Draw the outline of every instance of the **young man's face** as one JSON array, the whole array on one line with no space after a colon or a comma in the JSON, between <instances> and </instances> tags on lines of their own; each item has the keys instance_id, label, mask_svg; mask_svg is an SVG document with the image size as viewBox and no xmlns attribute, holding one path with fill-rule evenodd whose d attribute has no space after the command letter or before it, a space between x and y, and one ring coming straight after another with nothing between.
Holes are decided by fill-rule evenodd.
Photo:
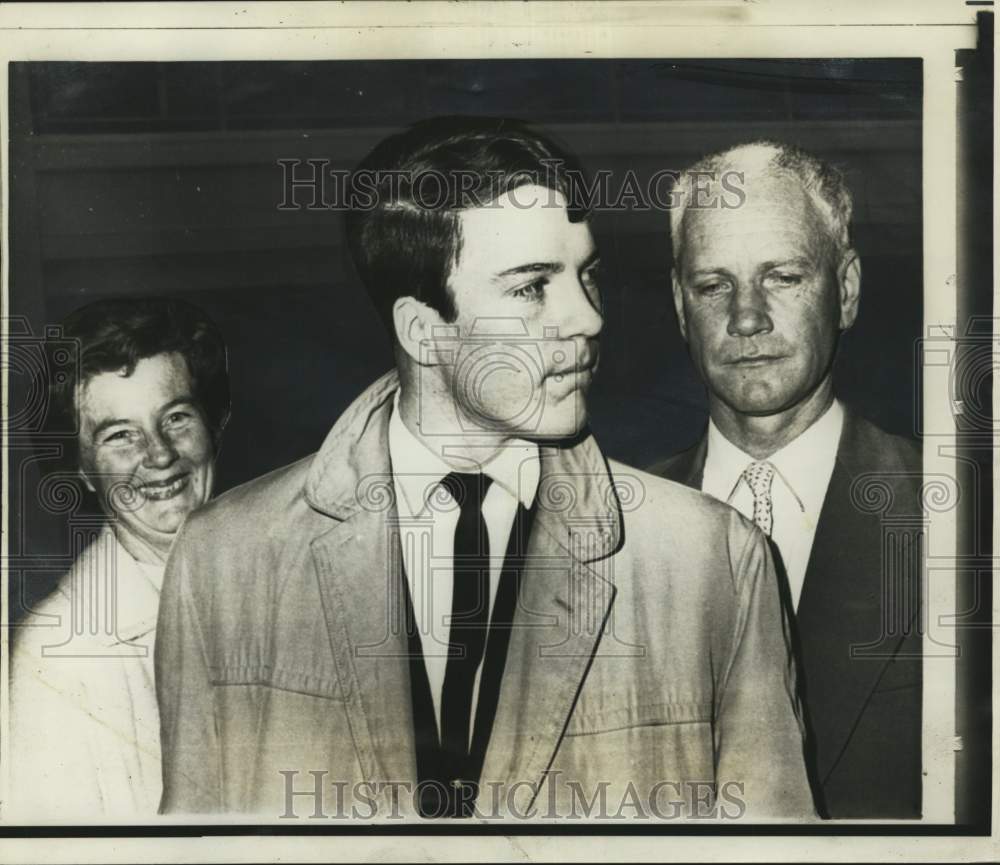
<instances>
[{"instance_id":1,"label":"young man's face","mask_svg":"<svg viewBox=\"0 0 1000 865\"><path fill-rule=\"evenodd\" d=\"M165 353L139 360L130 376L117 372L101 373L90 378L76 391L80 423L80 472L87 486L99 495L103 508L133 532L147 539L150 533L175 533L189 512L209 500L214 476L214 450L211 435L203 414L195 401L190 373L183 357L177 353Z\"/></svg>"},{"instance_id":2,"label":"young man's face","mask_svg":"<svg viewBox=\"0 0 1000 865\"><path fill-rule=\"evenodd\" d=\"M598 358L598 337L603 324L597 274L597 252L588 223L569 221L565 198L550 189L529 185L514 189L488 206L460 212L461 249L448 281L458 315L451 326L457 338L450 360L441 367L445 381L466 430L486 430L531 438L563 438L577 433L586 422L586 396ZM448 343L437 341L437 350L448 351Z\"/></svg>"},{"instance_id":3,"label":"young man's face","mask_svg":"<svg viewBox=\"0 0 1000 865\"><path fill-rule=\"evenodd\" d=\"M683 254L674 274L674 296L679 319L694 362L712 396L737 414L769 416L786 410L805 400L829 375L840 331L853 323L858 295L844 291L844 274L834 257L828 232L812 202L797 182L783 179L759 180L748 186L745 205L735 209L690 210L685 214Z\"/></svg>"}]
</instances>

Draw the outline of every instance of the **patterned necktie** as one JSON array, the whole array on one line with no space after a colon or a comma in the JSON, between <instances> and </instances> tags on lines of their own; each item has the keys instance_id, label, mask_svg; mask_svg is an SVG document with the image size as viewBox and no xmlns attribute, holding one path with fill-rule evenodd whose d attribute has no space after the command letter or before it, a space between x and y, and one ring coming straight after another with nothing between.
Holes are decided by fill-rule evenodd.
<instances>
[{"instance_id":1,"label":"patterned necktie","mask_svg":"<svg viewBox=\"0 0 1000 865\"><path fill-rule=\"evenodd\" d=\"M744 471L743 476L754 495L753 512L753 521L764 533L770 537L772 530L772 510L771 487L775 472L774 468L770 462L752 462Z\"/></svg>"}]
</instances>

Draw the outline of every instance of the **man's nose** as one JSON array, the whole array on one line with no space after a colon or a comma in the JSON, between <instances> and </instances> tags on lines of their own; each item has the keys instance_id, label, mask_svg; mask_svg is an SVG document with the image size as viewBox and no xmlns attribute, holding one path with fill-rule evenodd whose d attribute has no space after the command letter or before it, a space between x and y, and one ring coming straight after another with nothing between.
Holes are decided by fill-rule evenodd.
<instances>
[{"instance_id":1,"label":"man's nose","mask_svg":"<svg viewBox=\"0 0 1000 865\"><path fill-rule=\"evenodd\" d=\"M174 444L169 437L157 431L148 436L146 440L146 449L144 463L148 468L160 468L168 466L176 460L178 455Z\"/></svg>"},{"instance_id":2,"label":"man's nose","mask_svg":"<svg viewBox=\"0 0 1000 865\"><path fill-rule=\"evenodd\" d=\"M578 282L576 289L572 294L563 322L560 336L573 337L579 336L588 339L595 339L602 330L604 321L601 309L601 300L595 289L588 289L582 282Z\"/></svg>"},{"instance_id":3,"label":"man's nose","mask_svg":"<svg viewBox=\"0 0 1000 865\"><path fill-rule=\"evenodd\" d=\"M769 316L766 296L760 286L740 286L731 293L728 326L728 335L747 337L770 332L773 328L773 323Z\"/></svg>"}]
</instances>

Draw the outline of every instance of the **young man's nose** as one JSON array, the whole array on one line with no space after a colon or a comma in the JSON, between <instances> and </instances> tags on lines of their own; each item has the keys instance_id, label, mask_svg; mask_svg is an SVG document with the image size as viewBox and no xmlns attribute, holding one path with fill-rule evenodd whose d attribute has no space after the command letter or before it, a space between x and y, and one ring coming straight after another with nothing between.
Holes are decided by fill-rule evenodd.
<instances>
[{"instance_id":1,"label":"young man's nose","mask_svg":"<svg viewBox=\"0 0 1000 865\"><path fill-rule=\"evenodd\" d=\"M579 283L575 291L571 293L560 330L560 335L567 337L582 337L586 339L593 339L598 337L603 327L604 320L600 305L600 300L592 297L583 284Z\"/></svg>"},{"instance_id":2,"label":"young man's nose","mask_svg":"<svg viewBox=\"0 0 1000 865\"><path fill-rule=\"evenodd\" d=\"M757 286L737 287L731 294L729 307L728 330L729 335L747 337L769 332L774 328L768 312L766 296L763 290Z\"/></svg>"}]
</instances>

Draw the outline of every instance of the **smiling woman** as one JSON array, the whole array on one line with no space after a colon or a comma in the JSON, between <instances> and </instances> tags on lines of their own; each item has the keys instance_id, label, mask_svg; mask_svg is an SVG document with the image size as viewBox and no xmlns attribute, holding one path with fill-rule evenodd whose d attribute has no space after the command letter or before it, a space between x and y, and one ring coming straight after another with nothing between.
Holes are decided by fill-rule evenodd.
<instances>
[{"instance_id":1,"label":"smiling woman","mask_svg":"<svg viewBox=\"0 0 1000 865\"><path fill-rule=\"evenodd\" d=\"M207 501L212 492L215 459L229 408L225 342L213 323L196 308L172 299L104 300L76 311L63 322L63 334L78 350L78 374L57 379L52 390L53 423L71 419L76 430L75 469L86 488L97 495L105 523L36 614L54 625L20 630L12 658L12 777L17 794L8 805L24 815L59 814L61 818L155 814L160 792L159 725L153 680L152 654L164 564L186 515Z\"/></svg>"},{"instance_id":2,"label":"smiling woman","mask_svg":"<svg viewBox=\"0 0 1000 865\"><path fill-rule=\"evenodd\" d=\"M184 357L176 351L141 359L129 375L125 369L97 374L81 385L78 391L80 429L79 444L80 474L88 488L101 496L105 509L118 517L117 534L127 533L153 548L154 555L167 555L173 538L186 514L209 499L214 471L214 448L206 418L193 394L192 377Z\"/></svg>"}]
</instances>

